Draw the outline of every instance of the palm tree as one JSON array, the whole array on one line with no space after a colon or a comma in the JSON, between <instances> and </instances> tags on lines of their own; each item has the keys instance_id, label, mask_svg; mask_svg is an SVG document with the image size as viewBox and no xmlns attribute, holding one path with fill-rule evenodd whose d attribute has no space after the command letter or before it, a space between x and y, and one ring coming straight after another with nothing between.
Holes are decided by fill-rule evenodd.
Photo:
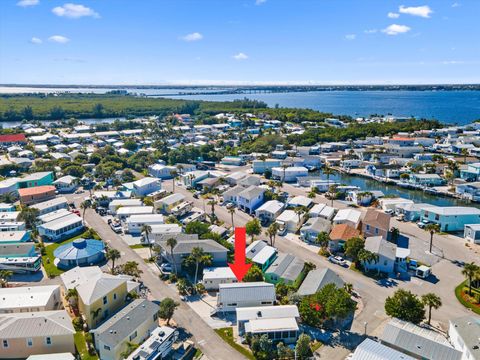
<instances>
[{"instance_id":1,"label":"palm tree","mask_svg":"<svg viewBox=\"0 0 480 360\"><path fill-rule=\"evenodd\" d=\"M102 309L101 307L97 308L96 310L92 310L91 313L93 321L94 320L96 320L100 314Z\"/></svg>"},{"instance_id":2,"label":"palm tree","mask_svg":"<svg viewBox=\"0 0 480 360\"><path fill-rule=\"evenodd\" d=\"M85 226L85 214L87 209L91 207L91 202L89 201L83 201L80 205L80 207L83 211L82 216L84 224Z\"/></svg>"},{"instance_id":3,"label":"palm tree","mask_svg":"<svg viewBox=\"0 0 480 360\"><path fill-rule=\"evenodd\" d=\"M212 222L214 221L216 217L215 210L215 206L218 202L212 197L206 204L211 206L211 214Z\"/></svg>"},{"instance_id":4,"label":"palm tree","mask_svg":"<svg viewBox=\"0 0 480 360\"><path fill-rule=\"evenodd\" d=\"M128 340L125 344L127 349L120 354L123 359L125 359L129 357L132 352L136 350L139 346L139 344L129 341Z\"/></svg>"},{"instance_id":5,"label":"palm tree","mask_svg":"<svg viewBox=\"0 0 480 360\"><path fill-rule=\"evenodd\" d=\"M430 241L429 250L430 254L432 252L433 240L434 234L440 232L440 227L438 224L432 223L431 224L427 224L424 229L428 232L430 233Z\"/></svg>"},{"instance_id":6,"label":"palm tree","mask_svg":"<svg viewBox=\"0 0 480 360\"><path fill-rule=\"evenodd\" d=\"M430 326L432 309L433 307L436 311L441 305L442 307L442 302L440 297L437 295L433 293L428 293L424 295L422 295L421 300L424 305L428 308L428 320L427 322Z\"/></svg>"},{"instance_id":7,"label":"palm tree","mask_svg":"<svg viewBox=\"0 0 480 360\"><path fill-rule=\"evenodd\" d=\"M234 207L230 207L232 208L228 209L228 213L229 212L231 216L231 220L232 228L234 228L234 219L235 209Z\"/></svg>"},{"instance_id":8,"label":"palm tree","mask_svg":"<svg viewBox=\"0 0 480 360\"><path fill-rule=\"evenodd\" d=\"M326 249L328 245L330 240L329 235L325 232L320 232L317 236L316 240L315 240L318 245L323 249Z\"/></svg>"},{"instance_id":9,"label":"palm tree","mask_svg":"<svg viewBox=\"0 0 480 360\"><path fill-rule=\"evenodd\" d=\"M177 273L176 263L174 259L173 251L177 244L177 240L174 238L169 238L168 240L167 238L166 244L170 249L171 262L173 263L174 268L174 272Z\"/></svg>"},{"instance_id":10,"label":"palm tree","mask_svg":"<svg viewBox=\"0 0 480 360\"><path fill-rule=\"evenodd\" d=\"M392 227L390 231L391 236L391 240L396 244L400 235L400 232L398 228L394 227Z\"/></svg>"},{"instance_id":11,"label":"palm tree","mask_svg":"<svg viewBox=\"0 0 480 360\"><path fill-rule=\"evenodd\" d=\"M286 164L282 164L281 167L283 170L282 185L283 187L283 183L285 182L286 173L286 170L289 166Z\"/></svg>"},{"instance_id":12,"label":"palm tree","mask_svg":"<svg viewBox=\"0 0 480 360\"><path fill-rule=\"evenodd\" d=\"M326 175L327 177L327 184L329 184L330 176L335 174L336 172L336 170L331 167L327 165L324 165L326 166L322 169L322 173Z\"/></svg>"},{"instance_id":13,"label":"palm tree","mask_svg":"<svg viewBox=\"0 0 480 360\"><path fill-rule=\"evenodd\" d=\"M379 259L379 256L376 254L370 251L363 249L359 251L358 258L358 259L360 262L369 264L372 263L377 263Z\"/></svg>"},{"instance_id":14,"label":"palm tree","mask_svg":"<svg viewBox=\"0 0 480 360\"><path fill-rule=\"evenodd\" d=\"M314 187L311 187L311 188L307 196L309 197L307 198L315 199L316 195L316 192Z\"/></svg>"},{"instance_id":15,"label":"palm tree","mask_svg":"<svg viewBox=\"0 0 480 360\"><path fill-rule=\"evenodd\" d=\"M9 279L13 276L13 271L7 270L0 270L0 286L1 288L5 288L8 287L8 283Z\"/></svg>"},{"instance_id":16,"label":"palm tree","mask_svg":"<svg viewBox=\"0 0 480 360\"><path fill-rule=\"evenodd\" d=\"M307 208L306 210L305 206L297 206L294 210L298 217L298 226L301 226L302 215L306 213L307 212Z\"/></svg>"},{"instance_id":17,"label":"palm tree","mask_svg":"<svg viewBox=\"0 0 480 360\"><path fill-rule=\"evenodd\" d=\"M350 294L352 294L353 290L353 284L349 283L344 283L344 287L345 291L346 291Z\"/></svg>"},{"instance_id":18,"label":"palm tree","mask_svg":"<svg viewBox=\"0 0 480 360\"><path fill-rule=\"evenodd\" d=\"M65 297L69 304L72 309L75 313L78 312L78 293L76 288L72 288L68 290L65 296Z\"/></svg>"},{"instance_id":19,"label":"palm tree","mask_svg":"<svg viewBox=\"0 0 480 360\"><path fill-rule=\"evenodd\" d=\"M329 190L327 196L327 198L331 200L331 207L333 207L333 202L337 197L337 186L335 185L331 185L330 187L329 185Z\"/></svg>"},{"instance_id":20,"label":"palm tree","mask_svg":"<svg viewBox=\"0 0 480 360\"><path fill-rule=\"evenodd\" d=\"M111 272L113 273L115 266L115 261L121 257L121 253L117 249L113 248L107 248L105 256L106 256L107 261L110 260L111 260L112 263L111 268Z\"/></svg>"},{"instance_id":21,"label":"palm tree","mask_svg":"<svg viewBox=\"0 0 480 360\"><path fill-rule=\"evenodd\" d=\"M39 214L39 210L38 209L25 206L21 208L19 216L19 219L24 222L26 227L31 230L36 230L37 218Z\"/></svg>"},{"instance_id":22,"label":"palm tree","mask_svg":"<svg viewBox=\"0 0 480 360\"><path fill-rule=\"evenodd\" d=\"M477 277L480 271L480 267L473 262L464 265L464 267L461 273L466 277L467 277L469 284L469 294L471 297L472 293L472 280L476 277Z\"/></svg>"},{"instance_id":23,"label":"palm tree","mask_svg":"<svg viewBox=\"0 0 480 360\"><path fill-rule=\"evenodd\" d=\"M274 222L267 228L266 233L270 240L270 246L272 246L273 247L275 245L275 241L278 229L279 229L279 227L278 223Z\"/></svg>"},{"instance_id":24,"label":"palm tree","mask_svg":"<svg viewBox=\"0 0 480 360\"><path fill-rule=\"evenodd\" d=\"M176 170L172 170L170 173L172 177L172 193L175 193L175 182L178 176L178 171Z\"/></svg>"},{"instance_id":25,"label":"palm tree","mask_svg":"<svg viewBox=\"0 0 480 360\"><path fill-rule=\"evenodd\" d=\"M151 259L153 255L152 252L152 245L149 238L149 234L151 234L152 230L151 226L147 224L143 224L141 228L141 233L143 233L145 237L146 242L147 241L150 253L150 257Z\"/></svg>"},{"instance_id":26,"label":"palm tree","mask_svg":"<svg viewBox=\"0 0 480 360\"><path fill-rule=\"evenodd\" d=\"M195 262L195 267L194 284L197 284L198 272L199 264L209 265L207 264L211 263L211 256L205 253L203 249L203 248L198 247L194 247L192 250L191 255Z\"/></svg>"},{"instance_id":27,"label":"palm tree","mask_svg":"<svg viewBox=\"0 0 480 360\"><path fill-rule=\"evenodd\" d=\"M468 149L464 148L461 151L462 156L463 154L464 159L464 163L466 163L466 159L468 155L469 154Z\"/></svg>"}]
</instances>

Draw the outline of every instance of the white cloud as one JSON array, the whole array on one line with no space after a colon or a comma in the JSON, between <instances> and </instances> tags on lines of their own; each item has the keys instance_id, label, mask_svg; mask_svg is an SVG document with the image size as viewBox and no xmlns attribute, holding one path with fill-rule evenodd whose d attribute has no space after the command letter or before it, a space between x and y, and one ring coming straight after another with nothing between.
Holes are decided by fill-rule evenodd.
<instances>
[{"instance_id":1,"label":"white cloud","mask_svg":"<svg viewBox=\"0 0 480 360\"><path fill-rule=\"evenodd\" d=\"M30 41L33 44L42 44L43 41L39 38L35 37L32 37Z\"/></svg>"},{"instance_id":2,"label":"white cloud","mask_svg":"<svg viewBox=\"0 0 480 360\"><path fill-rule=\"evenodd\" d=\"M429 6L427 5L415 7L406 7L402 4L399 8L399 12L403 14L408 14L413 16L417 16L425 18L429 18L431 13L433 13L433 12Z\"/></svg>"},{"instance_id":3,"label":"white cloud","mask_svg":"<svg viewBox=\"0 0 480 360\"><path fill-rule=\"evenodd\" d=\"M386 15L390 18L394 18L395 19L400 17L400 14L392 12L390 12Z\"/></svg>"},{"instance_id":4,"label":"white cloud","mask_svg":"<svg viewBox=\"0 0 480 360\"><path fill-rule=\"evenodd\" d=\"M345 34L345 39L348 40L355 40L357 36L356 34L347 34L346 36Z\"/></svg>"},{"instance_id":5,"label":"white cloud","mask_svg":"<svg viewBox=\"0 0 480 360\"><path fill-rule=\"evenodd\" d=\"M393 24L382 30L382 32L386 33L388 35L396 35L409 32L411 29L411 28L405 25L403 25Z\"/></svg>"},{"instance_id":6,"label":"white cloud","mask_svg":"<svg viewBox=\"0 0 480 360\"><path fill-rule=\"evenodd\" d=\"M198 41L203 39L203 35L202 34L198 32L194 32L186 35L182 37L182 40L189 42Z\"/></svg>"},{"instance_id":7,"label":"white cloud","mask_svg":"<svg viewBox=\"0 0 480 360\"><path fill-rule=\"evenodd\" d=\"M18 6L25 7L34 6L39 4L39 0L19 0L16 5Z\"/></svg>"},{"instance_id":8,"label":"white cloud","mask_svg":"<svg viewBox=\"0 0 480 360\"><path fill-rule=\"evenodd\" d=\"M452 4L452 8L455 8L461 6L461 4L457 2L456 2Z\"/></svg>"},{"instance_id":9,"label":"white cloud","mask_svg":"<svg viewBox=\"0 0 480 360\"><path fill-rule=\"evenodd\" d=\"M59 6L52 9L52 12L56 15L61 17L74 18L74 19L84 17L91 17L98 18L101 16L96 12L90 8L80 4L67 3L62 6Z\"/></svg>"},{"instance_id":10,"label":"white cloud","mask_svg":"<svg viewBox=\"0 0 480 360\"><path fill-rule=\"evenodd\" d=\"M238 52L240 53L234 55L233 58L236 60L244 60L248 59L248 57L245 53L241 52Z\"/></svg>"},{"instance_id":11,"label":"white cloud","mask_svg":"<svg viewBox=\"0 0 480 360\"><path fill-rule=\"evenodd\" d=\"M70 39L64 36L60 35L54 35L48 38L49 41L63 44L69 42L70 40Z\"/></svg>"},{"instance_id":12,"label":"white cloud","mask_svg":"<svg viewBox=\"0 0 480 360\"><path fill-rule=\"evenodd\" d=\"M256 0L255 3L255 5L261 5L265 3L266 3L267 0Z\"/></svg>"},{"instance_id":13,"label":"white cloud","mask_svg":"<svg viewBox=\"0 0 480 360\"><path fill-rule=\"evenodd\" d=\"M368 34L373 34L378 32L378 30L376 29L368 29L363 31L365 32L363 33Z\"/></svg>"}]
</instances>

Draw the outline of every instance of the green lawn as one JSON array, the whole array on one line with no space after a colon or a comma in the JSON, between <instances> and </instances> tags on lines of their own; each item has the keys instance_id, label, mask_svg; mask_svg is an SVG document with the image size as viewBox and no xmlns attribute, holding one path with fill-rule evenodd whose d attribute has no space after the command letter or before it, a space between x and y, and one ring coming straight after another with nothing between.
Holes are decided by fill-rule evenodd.
<instances>
[{"instance_id":1,"label":"green lawn","mask_svg":"<svg viewBox=\"0 0 480 360\"><path fill-rule=\"evenodd\" d=\"M57 268L54 264L54 251L60 246L71 242L78 238L82 237L86 234L88 230L83 233L69 239L65 240L61 242L51 244L45 247L45 255L42 255L42 262L45 270L49 278L61 275L64 271ZM94 238L98 238L98 236L94 236Z\"/></svg>"},{"instance_id":2,"label":"green lawn","mask_svg":"<svg viewBox=\"0 0 480 360\"><path fill-rule=\"evenodd\" d=\"M94 355L90 355L88 352L84 333L83 331L79 331L75 333L74 338L76 348L82 360L99 360L98 356Z\"/></svg>"},{"instance_id":3,"label":"green lawn","mask_svg":"<svg viewBox=\"0 0 480 360\"><path fill-rule=\"evenodd\" d=\"M128 246L132 249L135 249L148 248L148 245L144 244L136 244Z\"/></svg>"},{"instance_id":4,"label":"green lawn","mask_svg":"<svg viewBox=\"0 0 480 360\"><path fill-rule=\"evenodd\" d=\"M477 314L480 315L480 304L474 304L470 302L464 297L464 293L468 293L468 282L466 279L465 281L458 285L455 289L455 295L458 301L464 306L470 309ZM472 290L472 294L475 294L475 290L473 288Z\"/></svg>"},{"instance_id":5,"label":"green lawn","mask_svg":"<svg viewBox=\"0 0 480 360\"><path fill-rule=\"evenodd\" d=\"M222 339L239 352L247 358L253 360L255 359L252 353L247 349L241 345L235 342L234 338L233 337L233 330L230 326L225 328L215 329L215 331Z\"/></svg>"}]
</instances>

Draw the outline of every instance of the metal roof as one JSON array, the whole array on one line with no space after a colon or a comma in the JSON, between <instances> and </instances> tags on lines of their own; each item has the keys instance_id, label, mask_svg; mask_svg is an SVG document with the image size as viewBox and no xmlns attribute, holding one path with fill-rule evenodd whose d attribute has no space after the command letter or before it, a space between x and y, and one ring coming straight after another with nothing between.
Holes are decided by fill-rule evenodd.
<instances>
[{"instance_id":1,"label":"metal roof","mask_svg":"<svg viewBox=\"0 0 480 360\"><path fill-rule=\"evenodd\" d=\"M450 324L454 327L457 332L473 357L476 360L480 359L480 318L477 316L471 315L473 316L466 316L450 320Z\"/></svg>"},{"instance_id":2,"label":"metal roof","mask_svg":"<svg viewBox=\"0 0 480 360\"><path fill-rule=\"evenodd\" d=\"M5 288L0 288L0 309L6 310L9 309L17 309L29 307L41 307L46 306L55 292L58 291L59 295L59 285L45 285L43 286L13 287Z\"/></svg>"},{"instance_id":3,"label":"metal roof","mask_svg":"<svg viewBox=\"0 0 480 360\"><path fill-rule=\"evenodd\" d=\"M367 338L357 347L355 351L351 360L415 360L414 358L404 354L398 351L381 344L368 338Z\"/></svg>"},{"instance_id":4,"label":"metal roof","mask_svg":"<svg viewBox=\"0 0 480 360\"><path fill-rule=\"evenodd\" d=\"M249 283L242 283L220 284L218 298L221 303L253 301L275 301L275 285L264 282L251 282Z\"/></svg>"},{"instance_id":5,"label":"metal roof","mask_svg":"<svg viewBox=\"0 0 480 360\"><path fill-rule=\"evenodd\" d=\"M99 253L104 251L105 247L104 243L101 240L77 238L73 242L62 245L56 249L55 248L54 255L55 257L61 260L78 260L88 258L96 255Z\"/></svg>"},{"instance_id":6,"label":"metal roof","mask_svg":"<svg viewBox=\"0 0 480 360\"><path fill-rule=\"evenodd\" d=\"M309 272L298 290L298 294L302 296L306 296L314 294L326 285L332 283L341 289L344 285L344 282L337 273L327 268L322 269L316 269Z\"/></svg>"},{"instance_id":7,"label":"metal roof","mask_svg":"<svg viewBox=\"0 0 480 360\"><path fill-rule=\"evenodd\" d=\"M0 315L0 338L7 339L46 336L69 335L73 335L75 332L71 322L71 318L65 310L59 310L55 311L49 311L22 313L15 313Z\"/></svg>"},{"instance_id":8,"label":"metal roof","mask_svg":"<svg viewBox=\"0 0 480 360\"><path fill-rule=\"evenodd\" d=\"M249 321L245 326L245 331L251 333L257 333L277 331L297 331L299 328L297 322L295 318L275 318L271 319L254 319Z\"/></svg>"},{"instance_id":9,"label":"metal roof","mask_svg":"<svg viewBox=\"0 0 480 360\"><path fill-rule=\"evenodd\" d=\"M237 308L236 313L237 321L243 321L262 318L266 318L270 319L277 318L294 318L299 317L299 313L297 305L280 305L278 306L252 307Z\"/></svg>"}]
</instances>

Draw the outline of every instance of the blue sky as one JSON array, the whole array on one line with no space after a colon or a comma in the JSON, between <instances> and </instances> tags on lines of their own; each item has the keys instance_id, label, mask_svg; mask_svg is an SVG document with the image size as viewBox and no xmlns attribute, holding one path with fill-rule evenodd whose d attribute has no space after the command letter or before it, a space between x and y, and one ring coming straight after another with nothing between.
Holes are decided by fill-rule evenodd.
<instances>
[{"instance_id":1,"label":"blue sky","mask_svg":"<svg viewBox=\"0 0 480 360\"><path fill-rule=\"evenodd\" d=\"M126 84L267 83L364 84L480 83L480 30L478 23L480 0L397 1L393 0L77 0L68 1L45 0L0 0L0 83L49 84Z\"/></svg>"}]
</instances>

